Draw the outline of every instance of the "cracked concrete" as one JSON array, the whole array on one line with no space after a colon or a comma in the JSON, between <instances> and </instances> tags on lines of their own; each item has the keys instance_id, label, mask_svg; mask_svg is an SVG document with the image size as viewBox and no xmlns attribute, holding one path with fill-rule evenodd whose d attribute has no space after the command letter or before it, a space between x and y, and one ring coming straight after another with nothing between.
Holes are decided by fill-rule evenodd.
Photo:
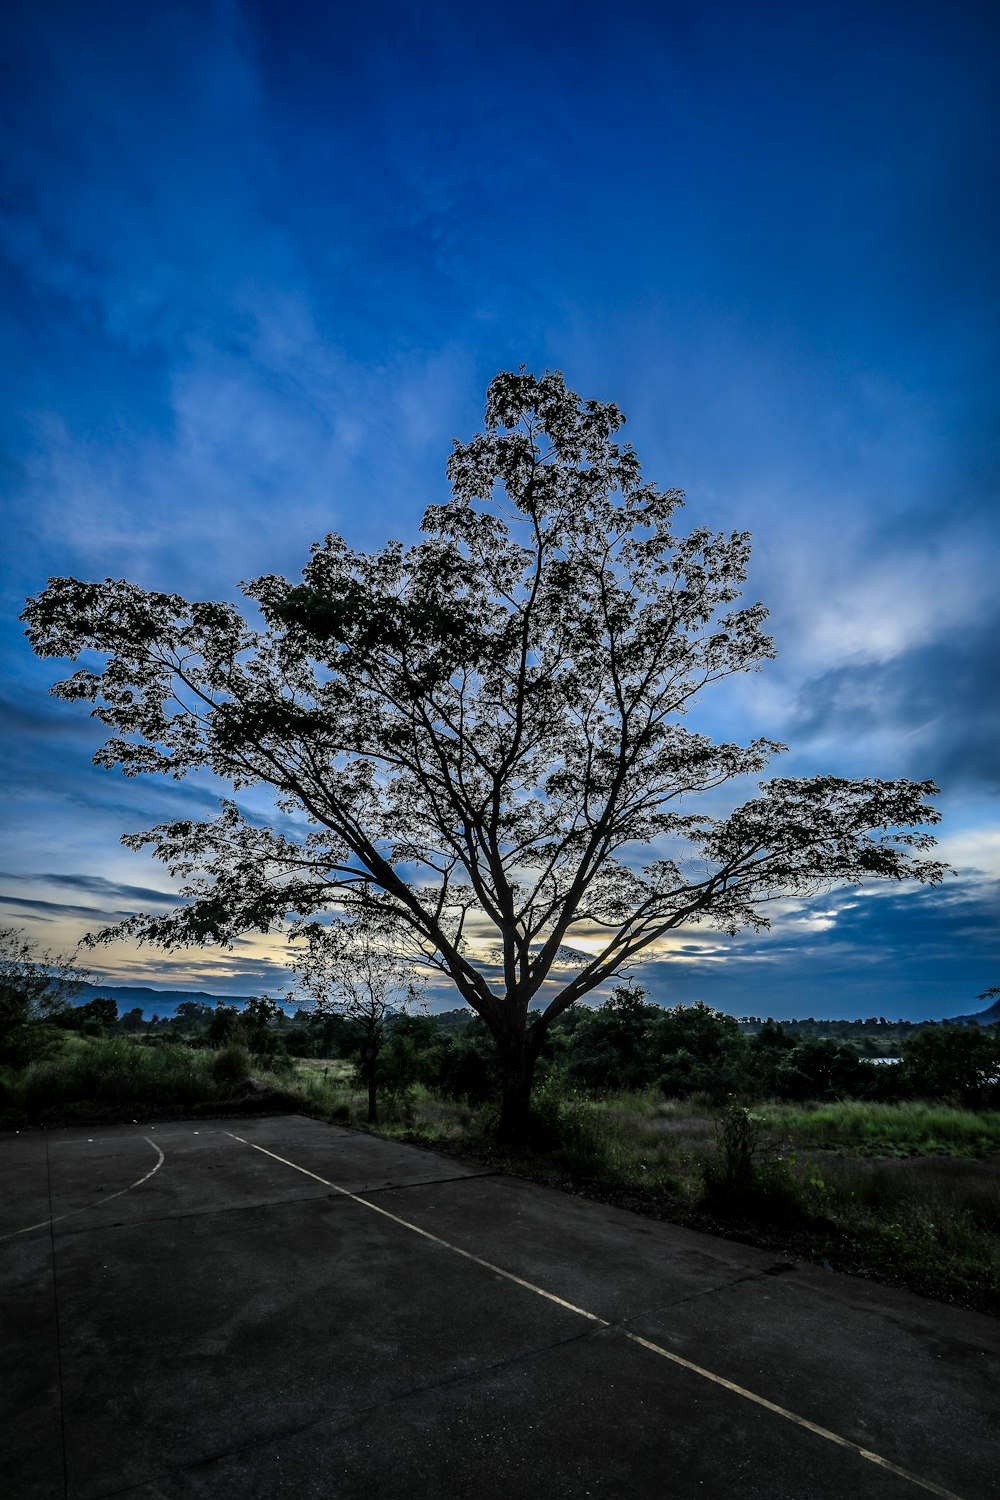
<instances>
[{"instance_id":1,"label":"cracked concrete","mask_svg":"<svg viewBox=\"0 0 1000 1500\"><path fill-rule=\"evenodd\" d=\"M430 1497L721 1496L825 1500L934 1493L981 1500L996 1493L1000 1339L995 1321L671 1226L408 1147L296 1118L72 1131L0 1139L0 1237L3 1291L1 1416L7 1491L15 1500L157 1500L185 1497ZM164 1152L163 1165L136 1189L117 1194L154 1164L146 1135ZM866 1461L855 1448L868 1449L911 1477ZM262 1146L324 1181L305 1176L253 1147ZM54 1222L25 1236L15 1232L44 1216ZM378 1200L370 1208L326 1184Z\"/></svg>"}]
</instances>

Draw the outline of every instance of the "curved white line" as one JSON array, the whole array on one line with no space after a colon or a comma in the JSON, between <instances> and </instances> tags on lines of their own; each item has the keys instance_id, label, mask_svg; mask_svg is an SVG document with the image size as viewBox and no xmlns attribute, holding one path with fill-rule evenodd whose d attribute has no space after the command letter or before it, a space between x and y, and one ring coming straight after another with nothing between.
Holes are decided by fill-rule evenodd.
<instances>
[{"instance_id":1,"label":"curved white line","mask_svg":"<svg viewBox=\"0 0 1000 1500\"><path fill-rule=\"evenodd\" d=\"M135 1182L122 1189L82 1207L0 1236L0 1242L46 1227L89 1210L97 1205L106 1203L140 1186L156 1173L163 1164L164 1154L157 1144L144 1135L143 1139L157 1152L158 1160L151 1170Z\"/></svg>"}]
</instances>

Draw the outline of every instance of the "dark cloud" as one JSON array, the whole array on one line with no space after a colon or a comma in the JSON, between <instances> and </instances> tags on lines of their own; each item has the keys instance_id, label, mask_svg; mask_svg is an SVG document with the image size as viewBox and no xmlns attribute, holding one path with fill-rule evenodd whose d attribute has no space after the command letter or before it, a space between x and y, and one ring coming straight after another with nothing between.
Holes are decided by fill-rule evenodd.
<instances>
[{"instance_id":1,"label":"dark cloud","mask_svg":"<svg viewBox=\"0 0 1000 1500\"><path fill-rule=\"evenodd\" d=\"M108 923L115 922L131 915L131 911L102 909L14 896L0 895L0 904L16 908L30 914L50 914L55 917L80 918Z\"/></svg>"},{"instance_id":2,"label":"dark cloud","mask_svg":"<svg viewBox=\"0 0 1000 1500\"><path fill-rule=\"evenodd\" d=\"M130 898L155 905L183 905L183 899L174 892L167 892L150 887L135 886L112 881L98 875L74 874L59 874L44 872L18 876L12 873L0 871L0 881L14 882L20 880L64 887L104 897Z\"/></svg>"},{"instance_id":3,"label":"dark cloud","mask_svg":"<svg viewBox=\"0 0 1000 1500\"><path fill-rule=\"evenodd\" d=\"M798 913L777 918L773 935L744 934L734 939L705 934L712 942L709 955L693 947L676 959L645 965L637 971L659 1003L690 1003L697 998L736 1014L809 1015L846 1017L877 1015L922 1019L968 1013L978 1008L971 1002L1000 975L1000 929L995 918L1000 905L1000 882L964 882L956 879L936 888L840 891L806 904ZM829 913L829 925L819 929L815 922Z\"/></svg>"},{"instance_id":4,"label":"dark cloud","mask_svg":"<svg viewBox=\"0 0 1000 1500\"><path fill-rule=\"evenodd\" d=\"M943 788L979 787L994 793L1000 788L1000 670L1000 616L900 654L889 662L837 666L802 685L788 734L794 743L814 736L834 734L846 743L861 743L874 731L892 729L897 737L893 774L936 779Z\"/></svg>"}]
</instances>

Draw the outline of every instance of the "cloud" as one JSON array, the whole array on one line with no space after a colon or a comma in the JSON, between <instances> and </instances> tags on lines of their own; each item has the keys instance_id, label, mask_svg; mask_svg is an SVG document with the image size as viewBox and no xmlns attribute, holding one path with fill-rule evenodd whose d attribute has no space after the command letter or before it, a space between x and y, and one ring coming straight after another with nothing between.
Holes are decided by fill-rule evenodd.
<instances>
[{"instance_id":1,"label":"cloud","mask_svg":"<svg viewBox=\"0 0 1000 1500\"><path fill-rule=\"evenodd\" d=\"M852 760L871 754L872 742L887 746L895 759L889 773L934 778L947 790L956 786L1000 790L1000 701L992 687L1000 678L1000 617L986 617L934 639L900 650L890 661L842 664L803 682L786 732L793 743L822 742L853 746Z\"/></svg>"},{"instance_id":2,"label":"cloud","mask_svg":"<svg viewBox=\"0 0 1000 1500\"><path fill-rule=\"evenodd\" d=\"M66 903L56 903L38 899L0 895L0 903L30 914L50 914L54 919L71 918L79 918L104 922L114 922L131 915L129 911L78 906Z\"/></svg>"},{"instance_id":3,"label":"cloud","mask_svg":"<svg viewBox=\"0 0 1000 1500\"><path fill-rule=\"evenodd\" d=\"M35 884L45 884L68 888L106 897L130 898L155 905L183 905L183 899L175 893L148 887L124 884L96 875L74 874L59 874L48 872L41 872L29 875L21 875L0 871L0 881L25 881Z\"/></svg>"}]
</instances>

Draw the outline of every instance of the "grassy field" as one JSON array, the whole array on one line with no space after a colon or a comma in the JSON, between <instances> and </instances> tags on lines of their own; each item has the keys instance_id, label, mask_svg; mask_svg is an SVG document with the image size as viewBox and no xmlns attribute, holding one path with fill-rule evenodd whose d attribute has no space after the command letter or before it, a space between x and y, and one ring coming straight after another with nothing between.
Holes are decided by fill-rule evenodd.
<instances>
[{"instance_id":1,"label":"grassy field","mask_svg":"<svg viewBox=\"0 0 1000 1500\"><path fill-rule=\"evenodd\" d=\"M753 1110L668 1100L656 1091L595 1097L567 1089L553 1076L536 1091L532 1149L502 1153L493 1142L494 1111L444 1099L419 1086L382 1100L378 1133L462 1154L651 1215L768 1245L774 1249L1000 1315L1000 1112L973 1112L927 1103L875 1104L855 1102L802 1106L769 1103ZM239 1045L215 1049L69 1037L58 1054L18 1072L0 1070L0 1120L49 1124L231 1112L298 1110L328 1120L365 1129L366 1095L355 1086L350 1062L303 1059L270 1074Z\"/></svg>"}]
</instances>

